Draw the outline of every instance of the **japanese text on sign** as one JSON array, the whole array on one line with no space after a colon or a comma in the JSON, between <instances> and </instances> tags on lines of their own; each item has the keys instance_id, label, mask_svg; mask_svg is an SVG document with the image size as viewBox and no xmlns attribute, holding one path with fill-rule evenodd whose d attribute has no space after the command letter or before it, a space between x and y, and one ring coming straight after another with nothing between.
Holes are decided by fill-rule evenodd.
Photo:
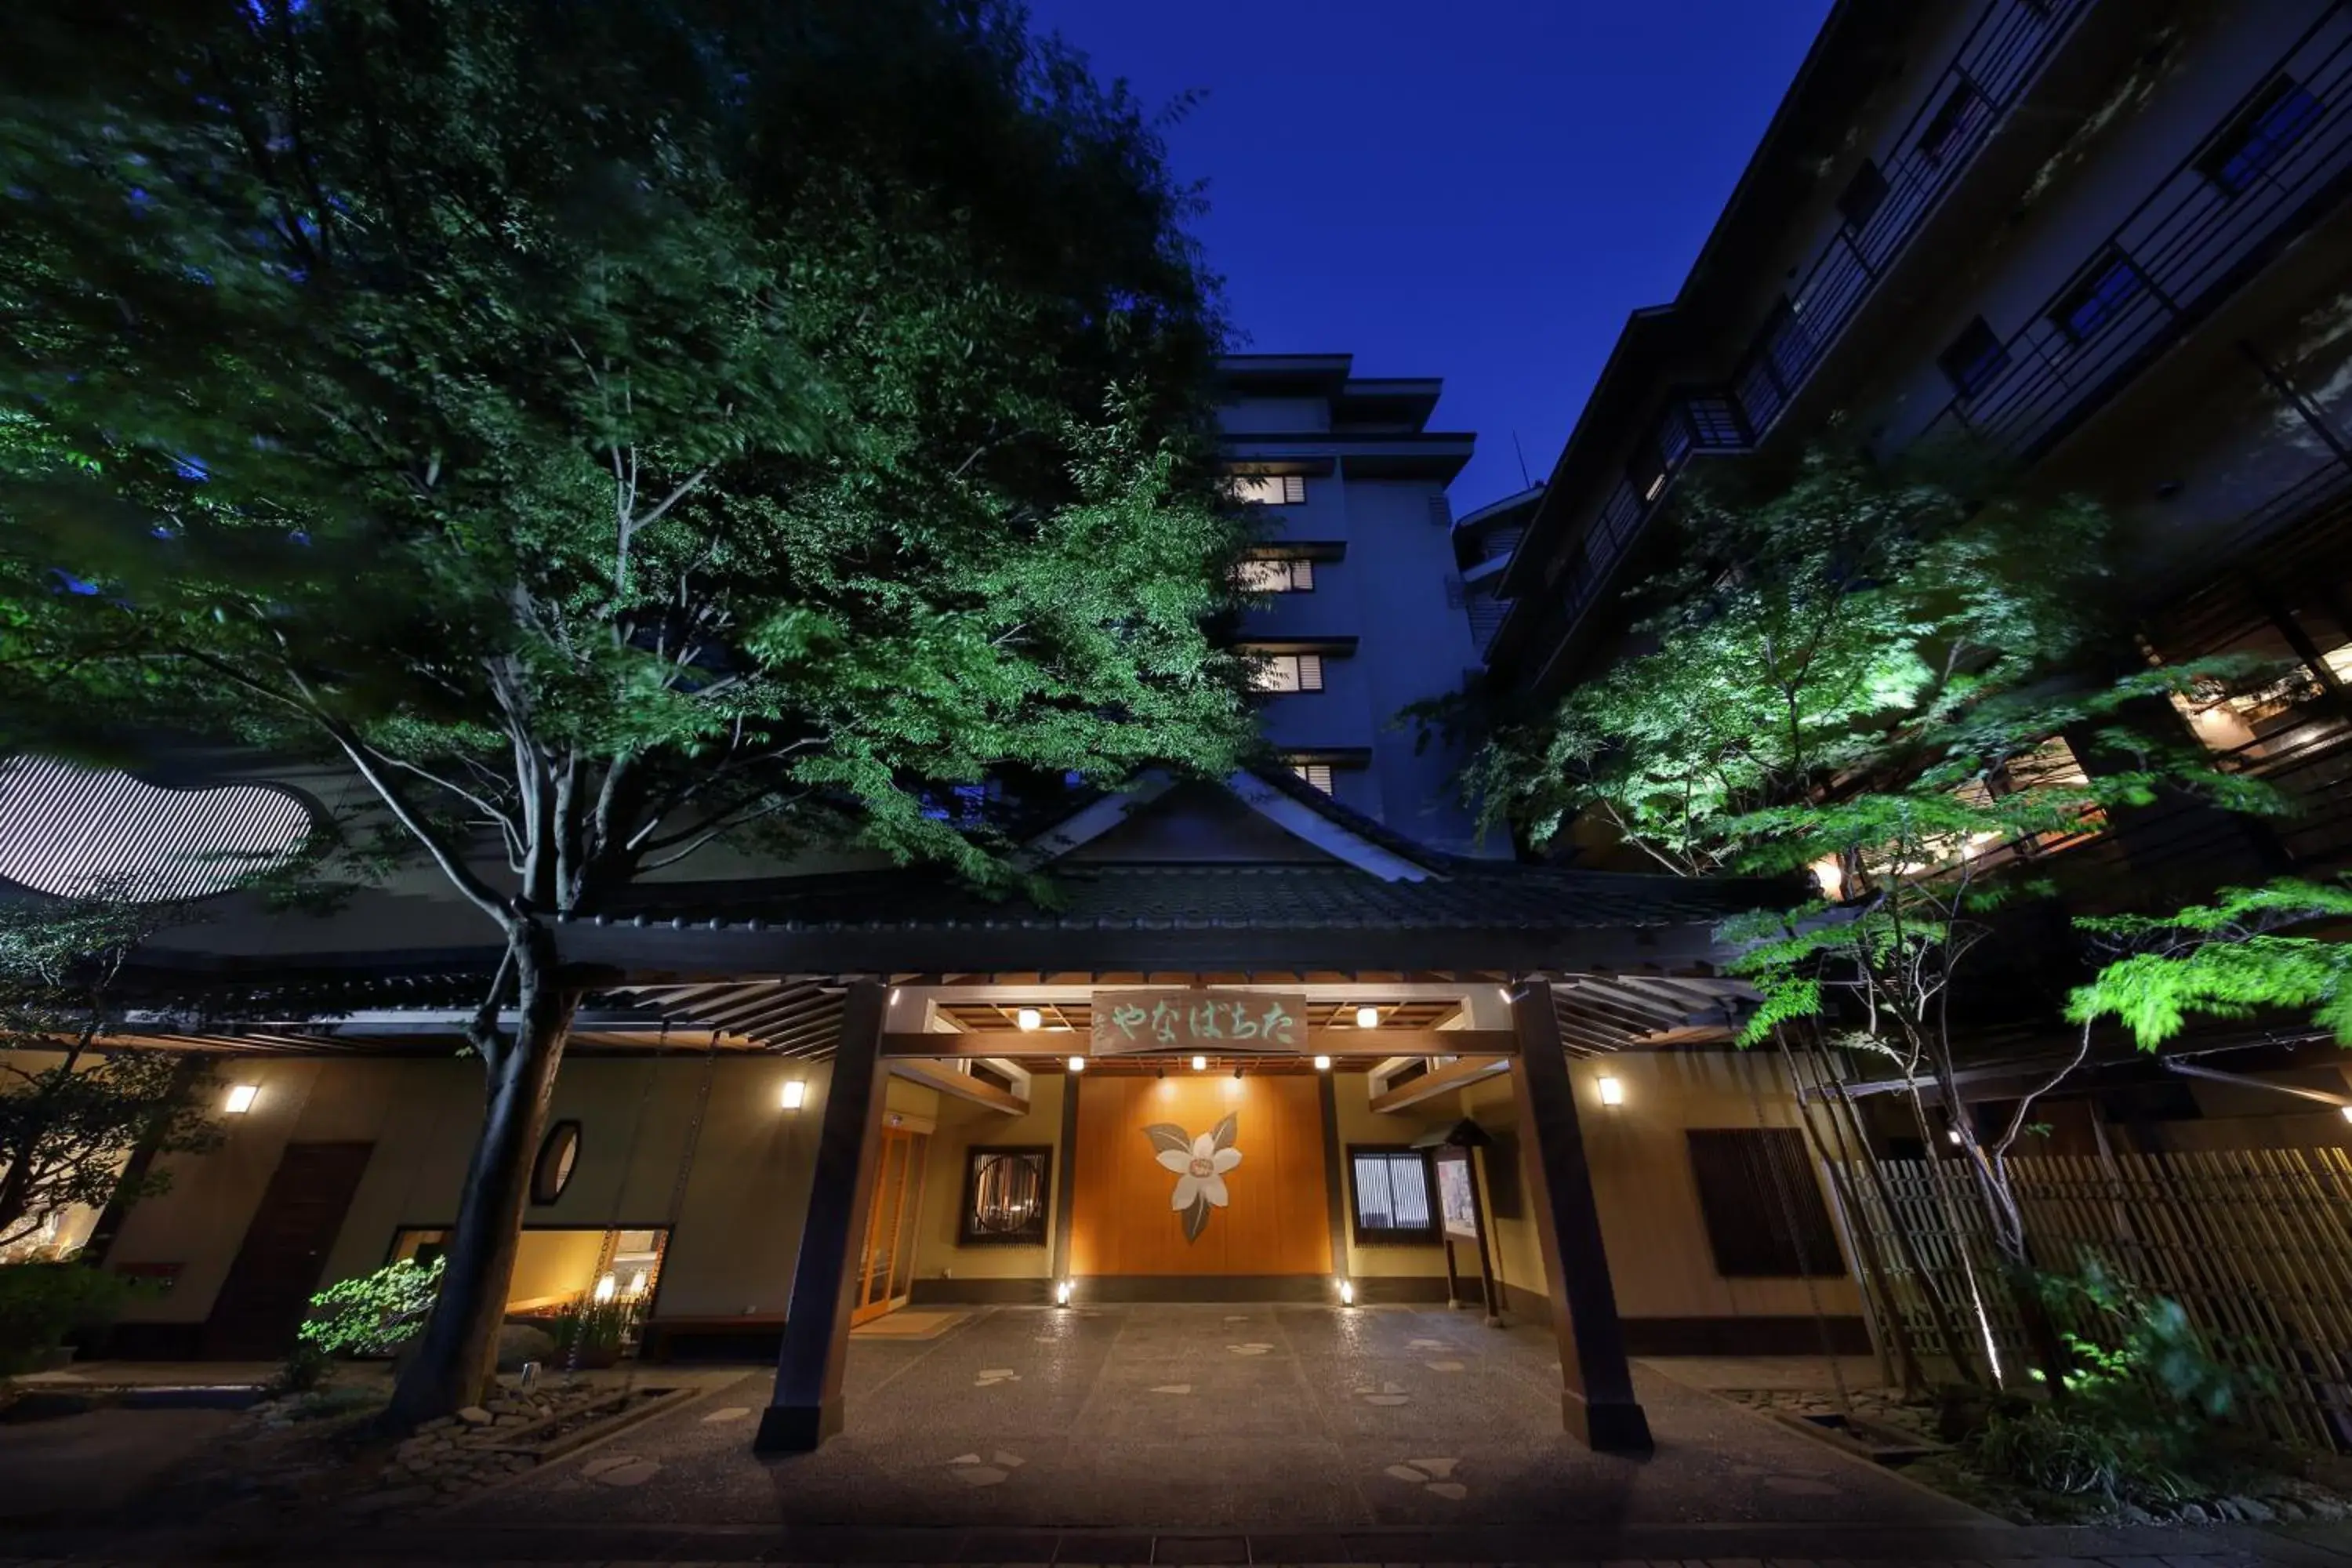
<instances>
[{"instance_id":1,"label":"japanese text on sign","mask_svg":"<svg viewBox=\"0 0 2352 1568\"><path fill-rule=\"evenodd\" d=\"M1307 1032L1304 996L1254 992L1172 990L1165 991L1096 992L1092 1001L1091 1050L1096 1055L1297 1053L1306 1049Z\"/></svg>"}]
</instances>

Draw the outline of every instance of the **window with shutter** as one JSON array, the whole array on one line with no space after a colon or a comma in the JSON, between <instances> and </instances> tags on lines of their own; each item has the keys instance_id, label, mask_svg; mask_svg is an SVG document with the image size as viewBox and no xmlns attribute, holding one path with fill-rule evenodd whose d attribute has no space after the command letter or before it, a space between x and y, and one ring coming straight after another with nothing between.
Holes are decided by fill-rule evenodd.
<instances>
[{"instance_id":1,"label":"window with shutter","mask_svg":"<svg viewBox=\"0 0 2352 1568\"><path fill-rule=\"evenodd\" d=\"M1845 1273L1842 1252L1813 1172L1801 1130L1790 1128L1761 1129L1689 1129L1686 1137L1702 1214L1718 1274L1726 1279L1833 1277Z\"/></svg>"}]
</instances>

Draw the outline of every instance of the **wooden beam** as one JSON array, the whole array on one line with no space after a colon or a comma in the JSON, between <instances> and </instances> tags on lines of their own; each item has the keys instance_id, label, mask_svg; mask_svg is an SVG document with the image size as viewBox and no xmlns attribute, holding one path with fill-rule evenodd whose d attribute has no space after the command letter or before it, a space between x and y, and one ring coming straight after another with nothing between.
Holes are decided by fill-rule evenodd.
<instances>
[{"instance_id":1,"label":"wooden beam","mask_svg":"<svg viewBox=\"0 0 2352 1568\"><path fill-rule=\"evenodd\" d=\"M1511 1059L1504 1056L1467 1057L1412 1080L1372 1099L1370 1109L1377 1114L1401 1110L1443 1094L1508 1070Z\"/></svg>"},{"instance_id":2,"label":"wooden beam","mask_svg":"<svg viewBox=\"0 0 2352 1568\"><path fill-rule=\"evenodd\" d=\"M1365 1056L1509 1056L1517 1053L1517 1037L1511 1030L1310 1028L1297 1055ZM883 1037L882 1054L887 1058L991 1057L1057 1058L1087 1053L1088 1036L1080 1032L993 1030L951 1033L891 1032ZM1281 1053L1230 1052L1237 1059ZM1173 1058L1191 1055L1190 1049L1172 1049L1165 1054Z\"/></svg>"},{"instance_id":3,"label":"wooden beam","mask_svg":"<svg viewBox=\"0 0 2352 1568\"><path fill-rule=\"evenodd\" d=\"M1030 1102L968 1074L960 1072L936 1059L899 1058L889 1061L888 1071L896 1076L1011 1116L1024 1116L1030 1109Z\"/></svg>"}]
</instances>

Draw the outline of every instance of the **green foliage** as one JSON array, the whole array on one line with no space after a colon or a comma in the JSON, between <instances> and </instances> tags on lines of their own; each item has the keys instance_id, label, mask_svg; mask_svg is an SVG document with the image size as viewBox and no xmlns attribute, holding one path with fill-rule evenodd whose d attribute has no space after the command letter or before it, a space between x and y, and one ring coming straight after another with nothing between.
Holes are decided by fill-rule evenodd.
<instances>
[{"instance_id":1,"label":"green foliage","mask_svg":"<svg viewBox=\"0 0 2352 1568\"><path fill-rule=\"evenodd\" d=\"M298 1342L333 1357L377 1357L390 1355L420 1331L439 1292L446 1264L437 1256L430 1265L419 1266L414 1259L401 1258L372 1273L343 1280L312 1296L309 1314L298 1331Z\"/></svg>"},{"instance_id":2,"label":"green foliage","mask_svg":"<svg viewBox=\"0 0 2352 1568\"><path fill-rule=\"evenodd\" d=\"M2112 1016L2128 1027L2141 1048L2153 1050L2184 1028L2192 1014L2240 1019L2269 1007L2305 1009L2344 1046L2352 1044L2352 947L2336 937L2282 934L2285 928L2352 920L2352 889L2284 878L2256 888L2224 888L2210 903L2189 906L2168 915L2082 918L2075 924L2119 954L2071 995L2067 1016L2078 1024Z\"/></svg>"},{"instance_id":3,"label":"green foliage","mask_svg":"<svg viewBox=\"0 0 2352 1568\"><path fill-rule=\"evenodd\" d=\"M1026 822L1066 803L1066 774L1109 786L1150 764L1223 772L1252 740L1242 663L1209 640L1247 528L1216 475L1213 373L1224 329L1151 116L999 0L198 0L165 6L26 0L0 59L0 748L118 761L163 738L319 760L356 778L313 877L352 882L424 858L504 938L508 956L469 1038L493 1076L553 1069L570 1003L561 917L597 914L642 878L724 842L757 855L865 847L1008 885ZM499 1307L501 1215L461 1214L452 1247L467 1262L403 1394L412 1418L475 1374L455 1364Z\"/></svg>"},{"instance_id":4,"label":"green foliage","mask_svg":"<svg viewBox=\"0 0 2352 1568\"><path fill-rule=\"evenodd\" d=\"M142 14L55 2L17 16L0 153L12 236L0 290L20 344L0 362L0 623L8 744L94 752L144 727L324 754L364 774L408 835L493 919L512 907L465 858L474 831L498 834L532 910L591 911L635 876L724 837L845 840L1001 875L1002 836L930 804L956 784L1118 780L1148 763L1226 766L1248 734L1237 664L1206 639L1243 528L1215 488L1208 384L1221 323L1181 223L1191 210L1140 109L994 2L802 0L751 9L654 0L201 5Z\"/></svg>"},{"instance_id":5,"label":"green foliage","mask_svg":"<svg viewBox=\"0 0 2352 1568\"><path fill-rule=\"evenodd\" d=\"M76 1263L42 1262L0 1265L0 1376L27 1371L74 1331L99 1328L111 1322L133 1290L131 1280Z\"/></svg>"},{"instance_id":6,"label":"green foliage","mask_svg":"<svg viewBox=\"0 0 2352 1568\"><path fill-rule=\"evenodd\" d=\"M210 1080L203 1070L177 1058L111 1046L111 989L131 955L152 933L184 918L173 911L99 900L44 900L0 909L0 1247L33 1244L45 1225L78 1206L101 1207L119 1196L132 1201L167 1189L169 1170L153 1165L137 1179L123 1175L123 1162L139 1143L152 1140L158 1153L200 1152L216 1145L220 1133L198 1103Z\"/></svg>"},{"instance_id":7,"label":"green foliage","mask_svg":"<svg viewBox=\"0 0 2352 1568\"><path fill-rule=\"evenodd\" d=\"M2027 1484L2063 1494L2098 1493L2112 1500L2176 1501L2194 1492L2189 1475L2209 1456L2216 1428L2234 1415L2251 1387L2246 1376L2216 1357L2177 1301L2144 1291L2092 1263L2078 1276L2042 1276L2036 1284L2053 1318L2071 1325L2062 1334L2071 1363L2066 1401L1994 1415L1973 1446L1981 1463Z\"/></svg>"},{"instance_id":8,"label":"green foliage","mask_svg":"<svg viewBox=\"0 0 2352 1568\"><path fill-rule=\"evenodd\" d=\"M620 1299L600 1301L589 1297L568 1307L553 1320L551 1328L558 1359L568 1359L576 1353L585 1355L618 1352L642 1308L640 1302Z\"/></svg>"},{"instance_id":9,"label":"green foliage","mask_svg":"<svg viewBox=\"0 0 2352 1568\"><path fill-rule=\"evenodd\" d=\"M327 1381L332 1367L332 1358L325 1347L298 1334L297 1341L281 1363L276 1381L276 1387L279 1393L305 1393L317 1389Z\"/></svg>"},{"instance_id":10,"label":"green foliage","mask_svg":"<svg viewBox=\"0 0 2352 1568\"><path fill-rule=\"evenodd\" d=\"M1796 482L1760 500L1700 492L1686 505L1681 565L1642 587L1651 611L1637 630L1648 644L1528 724L1502 726L1474 763L1472 781L1489 814L1507 814L1540 844L1589 811L1666 867L1686 874L1748 868L1753 834L1785 842L1786 826L1754 820L1754 813L1811 801L1830 780L1905 778L1943 762L1957 726L1983 704L2078 650L2092 628L2085 610L2096 598L2104 517L2079 501L2033 508L2002 497L1983 504L1932 474L1886 473L1852 458L1816 453Z\"/></svg>"}]
</instances>

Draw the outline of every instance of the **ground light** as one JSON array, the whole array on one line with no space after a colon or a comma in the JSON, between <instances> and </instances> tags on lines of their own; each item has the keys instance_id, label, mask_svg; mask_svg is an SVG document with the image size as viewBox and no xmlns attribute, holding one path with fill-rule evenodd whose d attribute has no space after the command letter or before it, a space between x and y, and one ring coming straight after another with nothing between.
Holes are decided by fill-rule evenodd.
<instances>
[{"instance_id":1,"label":"ground light","mask_svg":"<svg viewBox=\"0 0 2352 1568\"><path fill-rule=\"evenodd\" d=\"M1072 1297L1072 1283L1066 1279L1056 1282L1055 1289L1055 1302L1059 1306L1066 1307L1070 1304Z\"/></svg>"},{"instance_id":2,"label":"ground light","mask_svg":"<svg viewBox=\"0 0 2352 1568\"><path fill-rule=\"evenodd\" d=\"M258 1087L253 1084L240 1084L230 1087L224 1106L225 1112L228 1114L243 1114L248 1112L257 1098Z\"/></svg>"},{"instance_id":3,"label":"ground light","mask_svg":"<svg viewBox=\"0 0 2352 1568\"><path fill-rule=\"evenodd\" d=\"M1341 1304L1345 1306L1353 1306L1355 1298L1355 1293L1352 1282L1342 1277L1335 1281Z\"/></svg>"}]
</instances>

